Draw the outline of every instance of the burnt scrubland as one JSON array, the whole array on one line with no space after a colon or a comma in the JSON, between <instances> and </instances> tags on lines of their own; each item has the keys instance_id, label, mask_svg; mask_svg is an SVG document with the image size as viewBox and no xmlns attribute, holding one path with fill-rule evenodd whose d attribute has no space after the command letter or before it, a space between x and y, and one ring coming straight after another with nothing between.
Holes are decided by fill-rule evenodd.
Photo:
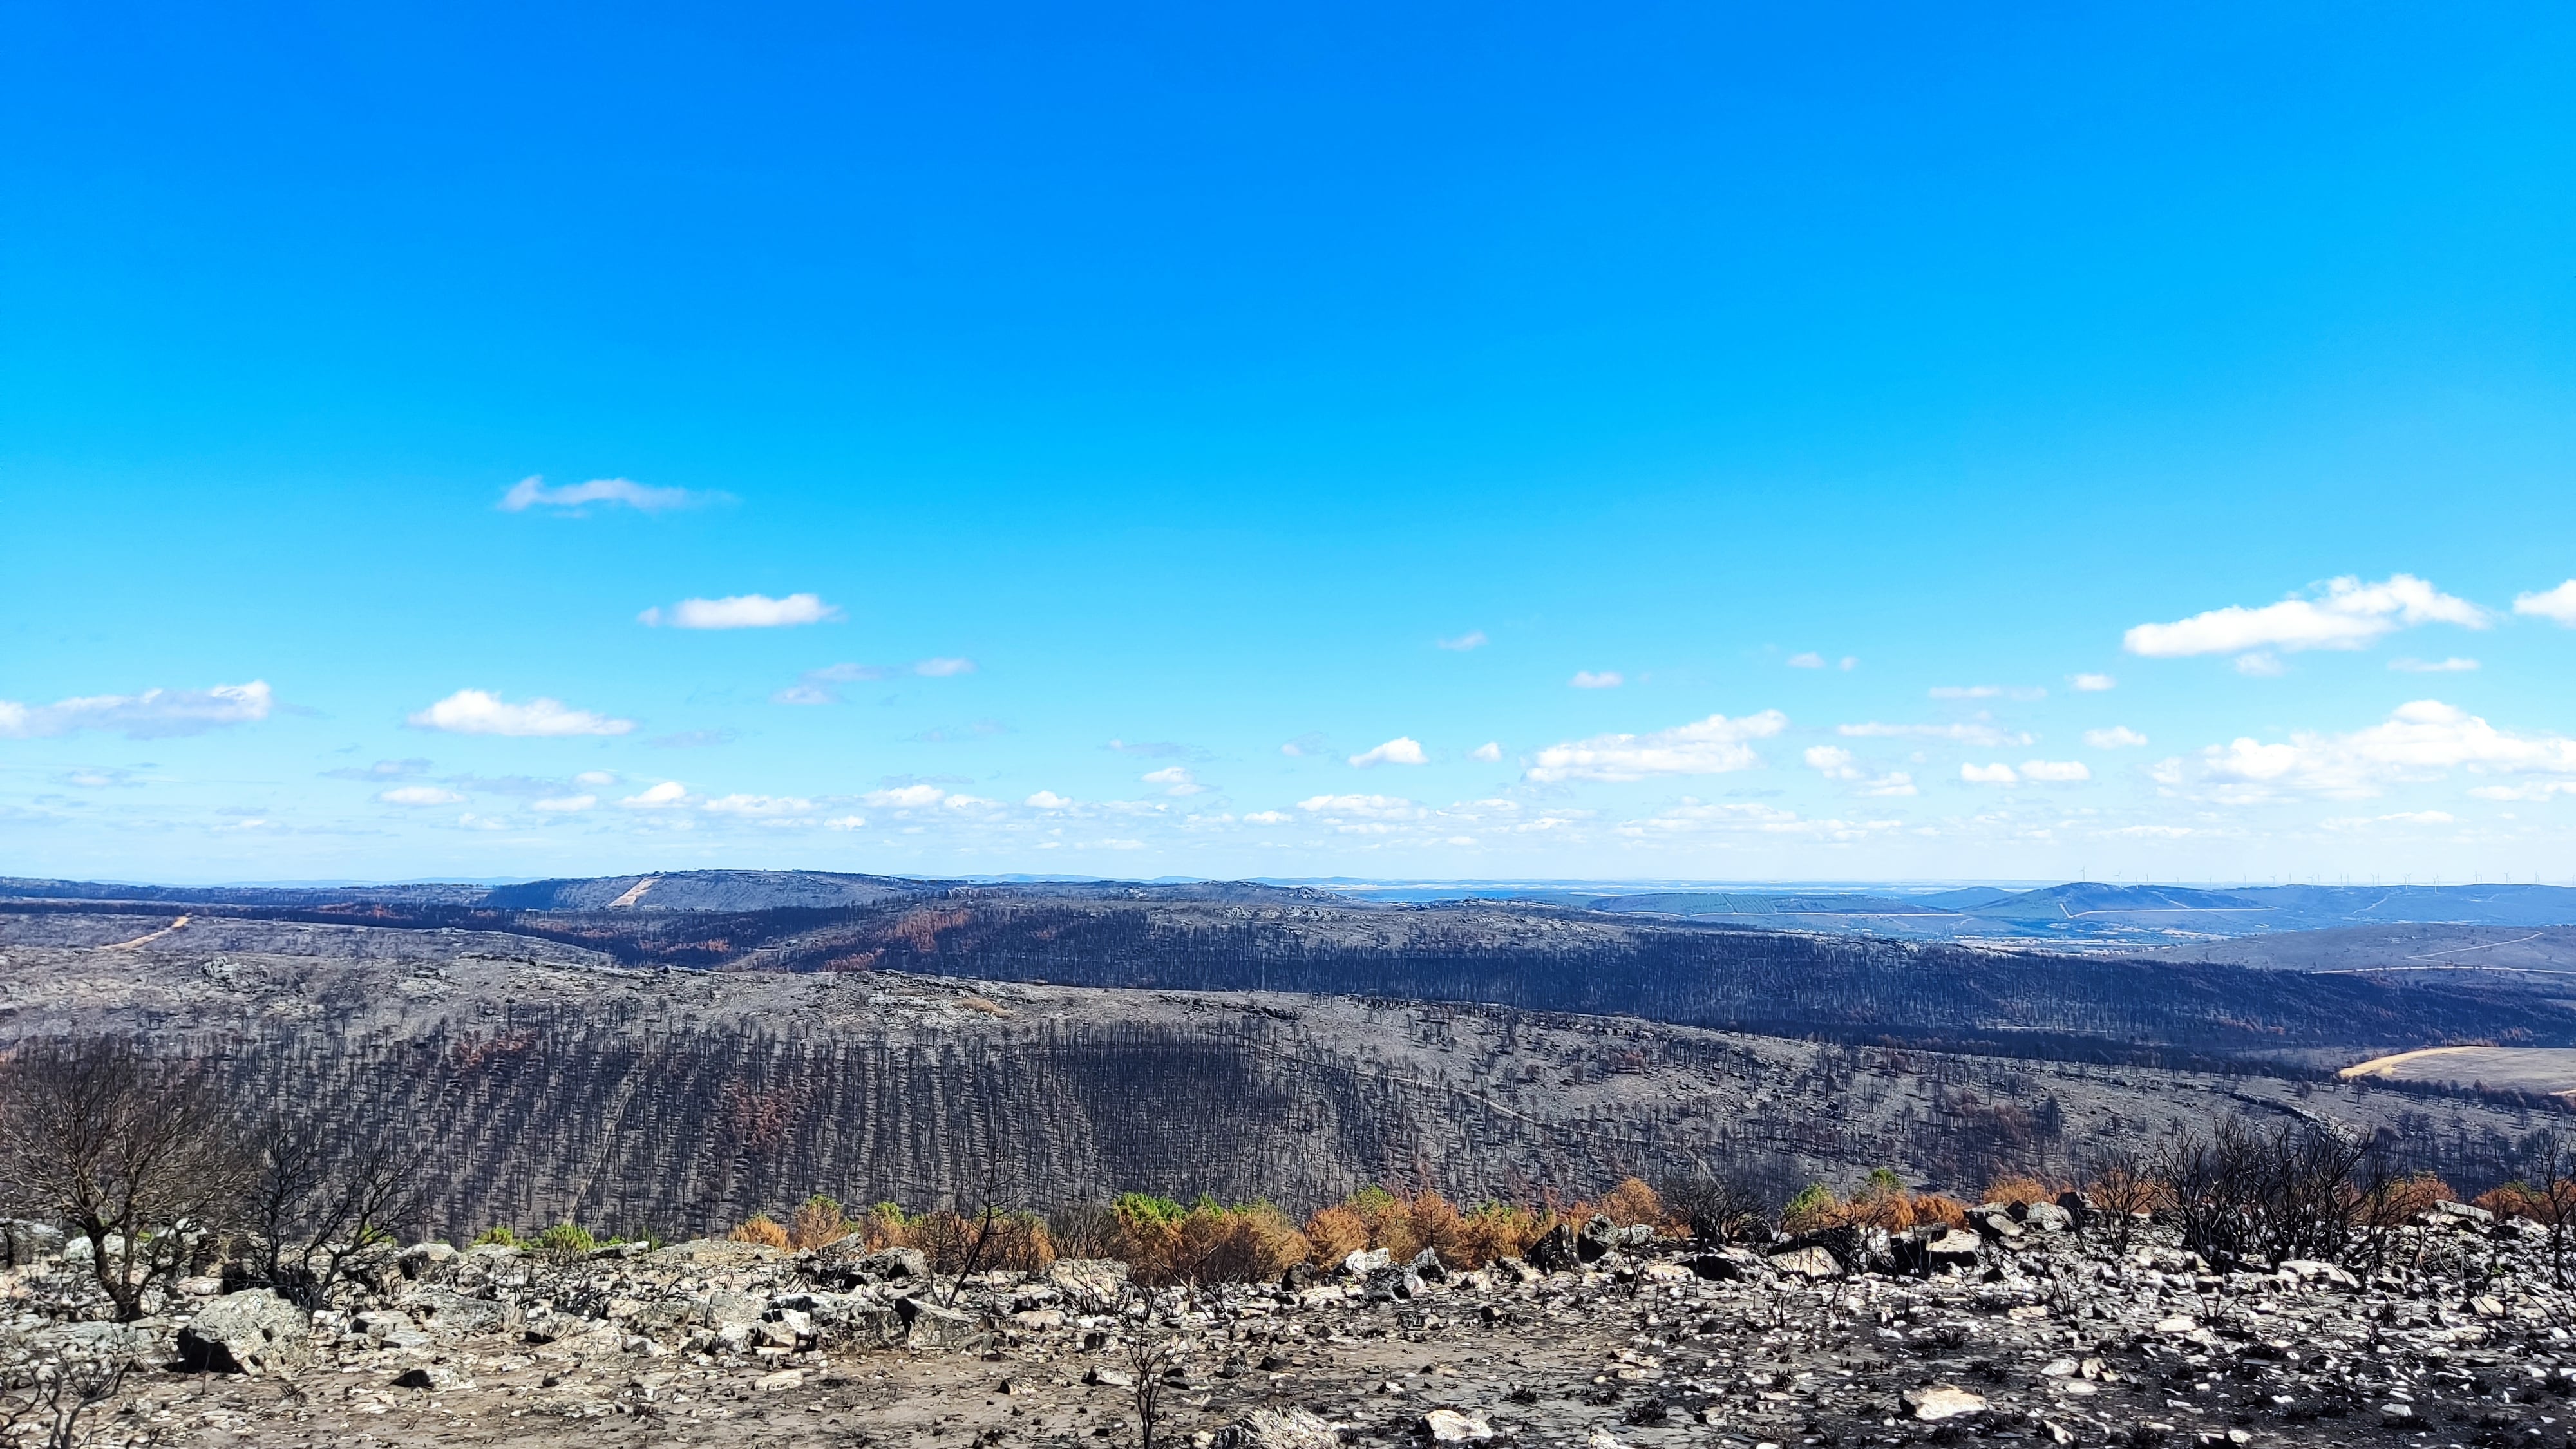
<instances>
[{"instance_id":1,"label":"burnt scrubland","mask_svg":"<svg viewBox=\"0 0 2576 1449\"><path fill-rule=\"evenodd\" d=\"M0 909L0 1062L16 1073L65 1052L110 1051L190 1144L255 1143L246 1158L199 1150L176 1190L112 1213L15 1200L0 1275L0 1414L72 1442L635 1442L1135 1444L1143 1425L1241 1447L1476 1437L1647 1445L1730 1435L1742 1442L2400 1442L2437 1429L2479 1444L2562 1443L2551 1397L2576 1389L2564 1100L2552 1094L2336 1079L2339 1066L2425 1045L2568 1045L2576 1012L2513 974L2334 973L1769 931L1522 901L1369 906L1319 891L1252 886L958 885L815 874L707 873L513 886L178 892L18 882Z\"/></svg>"}]
</instances>

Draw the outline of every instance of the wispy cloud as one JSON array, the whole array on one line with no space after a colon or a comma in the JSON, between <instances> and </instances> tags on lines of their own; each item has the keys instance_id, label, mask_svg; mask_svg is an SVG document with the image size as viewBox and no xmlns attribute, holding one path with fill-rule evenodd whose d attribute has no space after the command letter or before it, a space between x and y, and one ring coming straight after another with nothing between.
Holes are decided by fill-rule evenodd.
<instances>
[{"instance_id":1,"label":"wispy cloud","mask_svg":"<svg viewBox=\"0 0 2576 1449\"><path fill-rule=\"evenodd\" d=\"M1617 688L1624 683L1624 676L1616 671L1578 671L1568 682L1570 687L1587 690Z\"/></svg>"},{"instance_id":2,"label":"wispy cloud","mask_svg":"<svg viewBox=\"0 0 2576 1449\"><path fill-rule=\"evenodd\" d=\"M595 808L599 798L594 794L582 794L538 799L529 807L538 812L552 814L578 813Z\"/></svg>"},{"instance_id":3,"label":"wispy cloud","mask_svg":"<svg viewBox=\"0 0 2576 1449\"><path fill-rule=\"evenodd\" d=\"M2002 730L1981 713L1975 720L1939 724L1903 724L1869 721L1836 725L1836 734L1848 738L1913 738L1938 739L1983 748L2031 744L2034 738L2027 733Z\"/></svg>"},{"instance_id":4,"label":"wispy cloud","mask_svg":"<svg viewBox=\"0 0 2576 1449\"><path fill-rule=\"evenodd\" d=\"M1114 752L1138 758L1206 760L1208 753L1204 748L1177 742L1132 742L1114 738L1103 747Z\"/></svg>"},{"instance_id":5,"label":"wispy cloud","mask_svg":"<svg viewBox=\"0 0 2576 1449\"><path fill-rule=\"evenodd\" d=\"M2087 781L2092 778L2089 768L2081 761L2050 761L2037 759L2024 762L2020 771L2025 780L2049 783L2071 783Z\"/></svg>"},{"instance_id":6,"label":"wispy cloud","mask_svg":"<svg viewBox=\"0 0 2576 1449\"><path fill-rule=\"evenodd\" d=\"M1168 796L1183 797L1204 793L1208 787L1197 781L1188 767L1175 765L1147 772L1139 777L1143 783L1164 787L1162 792Z\"/></svg>"},{"instance_id":7,"label":"wispy cloud","mask_svg":"<svg viewBox=\"0 0 2576 1449\"><path fill-rule=\"evenodd\" d=\"M928 678L949 678L976 672L978 667L972 659L960 657L932 657L904 665L885 665L844 662L805 671L797 684L779 690L770 697L773 703L792 705L825 705L839 703L842 697L830 685L885 680L904 674Z\"/></svg>"},{"instance_id":8,"label":"wispy cloud","mask_svg":"<svg viewBox=\"0 0 2576 1449\"><path fill-rule=\"evenodd\" d=\"M1469 758L1482 763L1497 763L1503 758L1503 751L1498 741L1490 741L1477 747L1469 752Z\"/></svg>"},{"instance_id":9,"label":"wispy cloud","mask_svg":"<svg viewBox=\"0 0 2576 1449\"><path fill-rule=\"evenodd\" d=\"M270 685L257 680L238 685L216 685L204 691L153 688L134 695L78 696L39 706L0 700L0 738L31 738L57 736L84 730L113 730L133 739L180 737L267 719L276 706Z\"/></svg>"},{"instance_id":10,"label":"wispy cloud","mask_svg":"<svg viewBox=\"0 0 2576 1449\"><path fill-rule=\"evenodd\" d=\"M1279 746L1279 753L1290 758L1312 758L1330 753L1329 740L1321 732L1309 732Z\"/></svg>"},{"instance_id":11,"label":"wispy cloud","mask_svg":"<svg viewBox=\"0 0 2576 1449\"><path fill-rule=\"evenodd\" d=\"M1823 670L1828 663L1821 654L1810 651L1792 655L1785 662L1788 667L1800 669Z\"/></svg>"},{"instance_id":12,"label":"wispy cloud","mask_svg":"<svg viewBox=\"0 0 2576 1449\"><path fill-rule=\"evenodd\" d=\"M434 764L430 759L416 757L397 760L379 760L367 767L346 767L321 772L324 778L371 781L407 778L426 774Z\"/></svg>"},{"instance_id":13,"label":"wispy cloud","mask_svg":"<svg viewBox=\"0 0 2576 1449\"><path fill-rule=\"evenodd\" d=\"M1397 737L1361 753L1349 757L1349 765L1360 768L1368 768L1383 764L1419 766L1429 763L1422 745L1410 737Z\"/></svg>"},{"instance_id":14,"label":"wispy cloud","mask_svg":"<svg viewBox=\"0 0 2576 1449\"><path fill-rule=\"evenodd\" d=\"M2371 585L2349 575L2327 581L2321 594L2290 598L2262 607L2227 606L2170 623L2137 625L2124 633L2126 651L2146 657L2181 657L2255 650L2359 649L2400 628L2439 622L2482 630L2491 623L2486 609L2442 592L2418 577L2401 573Z\"/></svg>"},{"instance_id":15,"label":"wispy cloud","mask_svg":"<svg viewBox=\"0 0 2576 1449\"><path fill-rule=\"evenodd\" d=\"M1763 763L1747 741L1775 736L1787 727L1787 717L1778 710L1770 710L1734 720L1717 713L1697 722L1645 734L1608 734L1551 746L1538 752L1523 778L1538 784L1578 780L1612 782L1637 780L1656 776L1713 774L1752 768Z\"/></svg>"},{"instance_id":16,"label":"wispy cloud","mask_svg":"<svg viewBox=\"0 0 2576 1449\"><path fill-rule=\"evenodd\" d=\"M2470 672L2482 667L2477 659L2454 656L2437 661L2429 661L2412 658L2401 658L2390 661L2388 668L2393 671L2420 674Z\"/></svg>"},{"instance_id":17,"label":"wispy cloud","mask_svg":"<svg viewBox=\"0 0 2576 1449\"><path fill-rule=\"evenodd\" d=\"M731 744L741 737L739 731L729 727L683 731L651 738L644 742L648 745L656 748L673 749L704 748Z\"/></svg>"},{"instance_id":18,"label":"wispy cloud","mask_svg":"<svg viewBox=\"0 0 2576 1449\"><path fill-rule=\"evenodd\" d=\"M410 726L459 734L519 737L615 736L630 733L635 722L570 708L551 698L535 698L523 704L510 704L491 692L475 689L462 689L407 718Z\"/></svg>"},{"instance_id":19,"label":"wispy cloud","mask_svg":"<svg viewBox=\"0 0 2576 1449\"><path fill-rule=\"evenodd\" d=\"M2107 728L2088 730L2083 735L2084 743L2093 748L2107 750L2134 747L2143 747L2149 743L2148 736L2125 726L2115 726Z\"/></svg>"},{"instance_id":20,"label":"wispy cloud","mask_svg":"<svg viewBox=\"0 0 2576 1449\"><path fill-rule=\"evenodd\" d=\"M467 797L461 793L441 787L421 785L397 787L382 791L375 797L381 802L394 805L412 807L440 806L464 803Z\"/></svg>"},{"instance_id":21,"label":"wispy cloud","mask_svg":"<svg viewBox=\"0 0 2576 1449\"><path fill-rule=\"evenodd\" d=\"M1473 630L1453 638L1435 640L1436 647L1452 651L1468 651L1481 647L1489 642L1487 635L1482 630Z\"/></svg>"},{"instance_id":22,"label":"wispy cloud","mask_svg":"<svg viewBox=\"0 0 2576 1449\"><path fill-rule=\"evenodd\" d=\"M685 786L679 781L663 781L620 801L622 806L632 809L666 809L679 808L693 803Z\"/></svg>"},{"instance_id":23,"label":"wispy cloud","mask_svg":"<svg viewBox=\"0 0 2576 1449\"><path fill-rule=\"evenodd\" d=\"M665 610L658 606L643 610L636 618L647 626L702 630L721 630L802 626L841 619L842 611L811 593L796 593L778 599L756 593L712 599L687 598Z\"/></svg>"},{"instance_id":24,"label":"wispy cloud","mask_svg":"<svg viewBox=\"0 0 2576 1449\"><path fill-rule=\"evenodd\" d=\"M2106 692L2116 688L2116 679L2107 673L2078 673L2068 676L2069 686L2079 692Z\"/></svg>"},{"instance_id":25,"label":"wispy cloud","mask_svg":"<svg viewBox=\"0 0 2576 1449\"><path fill-rule=\"evenodd\" d=\"M1974 784L1989 784L2010 785L2018 783L2018 776L2011 766L1999 762L1985 765L1964 762L1960 768L1961 781Z\"/></svg>"},{"instance_id":26,"label":"wispy cloud","mask_svg":"<svg viewBox=\"0 0 2576 1449\"><path fill-rule=\"evenodd\" d=\"M599 479L571 485L546 486L541 476L529 476L509 489L496 506L500 511L519 512L538 506L576 514L591 504L625 507L648 513L693 507L731 500L731 495L720 492L646 486L623 478Z\"/></svg>"},{"instance_id":27,"label":"wispy cloud","mask_svg":"<svg viewBox=\"0 0 2576 1449\"><path fill-rule=\"evenodd\" d=\"M1918 791L1909 773L1894 771L1874 775L1860 765L1852 752L1839 746L1820 745L1807 748L1803 754L1804 762L1827 778L1849 783L1859 795L1883 797L1904 797L1916 795Z\"/></svg>"},{"instance_id":28,"label":"wispy cloud","mask_svg":"<svg viewBox=\"0 0 2576 1449\"><path fill-rule=\"evenodd\" d=\"M2569 579L2551 590L2519 594L2514 601L2513 612L2520 616L2546 618L2562 626L2576 628L2576 579Z\"/></svg>"}]
</instances>

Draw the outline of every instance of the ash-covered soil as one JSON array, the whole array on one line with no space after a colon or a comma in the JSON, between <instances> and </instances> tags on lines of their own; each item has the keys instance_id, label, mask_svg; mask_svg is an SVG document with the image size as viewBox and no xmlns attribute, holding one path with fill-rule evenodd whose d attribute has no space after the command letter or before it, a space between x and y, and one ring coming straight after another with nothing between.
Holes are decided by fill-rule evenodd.
<instances>
[{"instance_id":1,"label":"ash-covered soil","mask_svg":"<svg viewBox=\"0 0 2576 1449\"><path fill-rule=\"evenodd\" d=\"M327 1310L309 1317L256 1289L225 1295L215 1279L188 1280L141 1324L103 1323L79 1265L50 1257L0 1274L0 1352L20 1361L126 1354L146 1364L94 1418L97 1445L885 1445L1068 1446L1136 1443L1135 1344L1170 1344L1161 1397L1162 1443L1283 1449L1433 1441L1608 1446L1946 1444L1985 1440L2088 1445L2565 1445L2576 1378L2576 1300L2556 1282L2545 1231L2451 1204L2390 1232L2361 1276L2318 1261L2218 1272L2150 1226L2127 1254L2045 1207L1980 1210L1973 1231L1931 1230L1911 1275L1888 1271L1902 1241L1838 1240L1844 1258L1800 1239L1717 1249L1592 1227L1554 1273L1511 1259L1478 1271L1368 1259L1298 1282L1145 1291L1125 1282L1123 1264L1067 1262L1040 1273L937 1279L915 1253L868 1253L855 1240L800 1255L717 1241L559 1261L516 1250L423 1245Z\"/></svg>"}]
</instances>

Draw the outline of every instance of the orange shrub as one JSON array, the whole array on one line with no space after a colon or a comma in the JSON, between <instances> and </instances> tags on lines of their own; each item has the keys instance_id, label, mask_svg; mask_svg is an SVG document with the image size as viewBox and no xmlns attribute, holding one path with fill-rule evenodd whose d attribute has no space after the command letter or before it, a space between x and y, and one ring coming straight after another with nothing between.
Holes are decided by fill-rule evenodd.
<instances>
[{"instance_id":1,"label":"orange shrub","mask_svg":"<svg viewBox=\"0 0 2576 1449\"><path fill-rule=\"evenodd\" d=\"M2014 1175L2000 1178L1990 1182L1985 1190L1982 1202L2025 1205L2044 1202L2054 1202L2059 1194L2037 1178L2026 1175Z\"/></svg>"},{"instance_id":2,"label":"orange shrub","mask_svg":"<svg viewBox=\"0 0 2576 1449\"><path fill-rule=\"evenodd\" d=\"M1302 1230L1309 1241L1315 1262L1324 1265L1340 1262L1350 1254L1370 1247L1371 1225L1359 1212L1347 1205L1338 1205L1321 1209L1309 1219Z\"/></svg>"},{"instance_id":3,"label":"orange shrub","mask_svg":"<svg viewBox=\"0 0 2576 1449\"><path fill-rule=\"evenodd\" d=\"M1385 1248L1394 1260L1409 1260L1426 1247L1436 1250L1445 1264L1478 1268L1500 1257L1518 1256L1561 1219L1553 1209L1520 1207L1489 1202L1465 1212L1436 1192L1403 1195L1371 1187L1313 1215L1303 1229L1316 1264L1328 1266L1363 1248ZM1587 1218L1590 1212L1579 1204L1576 1211ZM1651 1190L1636 1184L1651 1199Z\"/></svg>"},{"instance_id":4,"label":"orange shrub","mask_svg":"<svg viewBox=\"0 0 2576 1449\"><path fill-rule=\"evenodd\" d=\"M1620 1181L1602 1200L1598 1211L1620 1227L1647 1226L1661 1231L1671 1226L1668 1213L1660 1197L1653 1188L1632 1175Z\"/></svg>"},{"instance_id":5,"label":"orange shrub","mask_svg":"<svg viewBox=\"0 0 2576 1449\"><path fill-rule=\"evenodd\" d=\"M792 1248L802 1251L820 1247L848 1235L851 1229L839 1202L817 1193L796 1209L786 1226L786 1235Z\"/></svg>"},{"instance_id":6,"label":"orange shrub","mask_svg":"<svg viewBox=\"0 0 2576 1449\"><path fill-rule=\"evenodd\" d=\"M2542 1224L2576 1224L2576 1182L2561 1182L2553 1187L2536 1187L2518 1180L2478 1195L2473 1204L2503 1217L2520 1216Z\"/></svg>"},{"instance_id":7,"label":"orange shrub","mask_svg":"<svg viewBox=\"0 0 2576 1449\"><path fill-rule=\"evenodd\" d=\"M2386 1184L2375 1197L2365 1197L2363 1207L2373 1227L2398 1224L2440 1202L2458 1200L2455 1190L2433 1173L2425 1171Z\"/></svg>"},{"instance_id":8,"label":"orange shrub","mask_svg":"<svg viewBox=\"0 0 2576 1449\"><path fill-rule=\"evenodd\" d=\"M757 1214L734 1228L729 1235L731 1241L757 1244L784 1250L791 1246L787 1230L763 1212Z\"/></svg>"}]
</instances>

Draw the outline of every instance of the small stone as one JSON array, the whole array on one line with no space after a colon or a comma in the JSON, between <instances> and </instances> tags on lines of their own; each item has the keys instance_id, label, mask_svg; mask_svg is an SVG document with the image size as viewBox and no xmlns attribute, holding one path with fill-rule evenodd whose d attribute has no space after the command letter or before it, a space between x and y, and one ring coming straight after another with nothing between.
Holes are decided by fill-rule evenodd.
<instances>
[{"instance_id":1,"label":"small stone","mask_svg":"<svg viewBox=\"0 0 2576 1449\"><path fill-rule=\"evenodd\" d=\"M804 1380L804 1372L800 1369L788 1368L765 1374L754 1380L754 1388L763 1391L779 1391L800 1387Z\"/></svg>"},{"instance_id":2,"label":"small stone","mask_svg":"<svg viewBox=\"0 0 2576 1449\"><path fill-rule=\"evenodd\" d=\"M1494 1431L1484 1419L1450 1409L1433 1409L1421 1417L1420 1428L1429 1441L1437 1443L1453 1443L1488 1440L1494 1436Z\"/></svg>"},{"instance_id":3,"label":"small stone","mask_svg":"<svg viewBox=\"0 0 2576 1449\"><path fill-rule=\"evenodd\" d=\"M1903 1396L1915 1419L1923 1421L1938 1421L1984 1412L1989 1405L1981 1396L1950 1386L1942 1385L1907 1391Z\"/></svg>"}]
</instances>

